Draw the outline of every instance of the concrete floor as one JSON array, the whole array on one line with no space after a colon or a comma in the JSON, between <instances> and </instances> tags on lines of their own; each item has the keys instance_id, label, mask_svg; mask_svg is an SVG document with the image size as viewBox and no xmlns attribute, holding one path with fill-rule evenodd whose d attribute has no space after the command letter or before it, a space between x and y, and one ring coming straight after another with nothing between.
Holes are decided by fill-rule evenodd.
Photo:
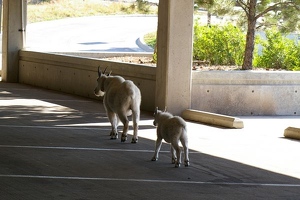
<instances>
[{"instance_id":1,"label":"concrete floor","mask_svg":"<svg viewBox=\"0 0 300 200\"><path fill-rule=\"evenodd\" d=\"M299 141L282 138L285 127L300 124L298 117L243 117L245 129L227 129L189 122L188 126L190 142L190 167L175 168L170 162L169 146L164 143L158 162L150 161L154 150L155 129L152 125L152 113L142 112L139 134L139 144L130 144L131 134L125 143L109 139L110 126L108 122L101 102L19 84L0 83L0 200L29 199L130 199L234 199L300 199L300 163L299 159L300 145Z\"/></svg>"}]
</instances>

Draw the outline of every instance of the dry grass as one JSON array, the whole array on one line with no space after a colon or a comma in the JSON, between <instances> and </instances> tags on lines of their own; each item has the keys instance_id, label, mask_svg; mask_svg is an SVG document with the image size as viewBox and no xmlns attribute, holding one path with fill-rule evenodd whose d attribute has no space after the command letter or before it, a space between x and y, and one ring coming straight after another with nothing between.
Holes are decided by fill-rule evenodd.
<instances>
[{"instance_id":1,"label":"dry grass","mask_svg":"<svg viewBox=\"0 0 300 200\"><path fill-rule=\"evenodd\" d=\"M53 0L51 1L45 1L40 3L34 4L29 3L27 8L28 10L27 15L28 23L60 19L70 17L94 16L98 15L119 14L124 14L143 13L147 12L148 13L157 13L157 7L151 6L149 10L138 10L138 6L134 3L123 3L106 1L96 0Z\"/></svg>"}]
</instances>

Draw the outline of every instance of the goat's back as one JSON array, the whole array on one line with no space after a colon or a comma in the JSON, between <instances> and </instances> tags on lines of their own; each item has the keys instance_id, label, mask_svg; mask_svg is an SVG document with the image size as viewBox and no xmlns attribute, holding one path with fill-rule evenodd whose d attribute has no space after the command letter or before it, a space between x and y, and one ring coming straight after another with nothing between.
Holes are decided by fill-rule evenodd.
<instances>
[{"instance_id":1,"label":"goat's back","mask_svg":"<svg viewBox=\"0 0 300 200\"><path fill-rule=\"evenodd\" d=\"M113 110L121 110L119 109L126 110L133 109L133 106L135 109L139 109L141 101L141 94L139 89L132 81L123 79L122 77L118 76L113 76L115 77L110 77L106 94L105 95L105 104Z\"/></svg>"},{"instance_id":2,"label":"goat's back","mask_svg":"<svg viewBox=\"0 0 300 200\"><path fill-rule=\"evenodd\" d=\"M172 140L176 140L178 141L181 136L185 131L186 133L186 123L182 118L178 116L174 116L169 113L162 113L159 119L158 118L157 134L161 136L165 141L170 143Z\"/></svg>"}]
</instances>

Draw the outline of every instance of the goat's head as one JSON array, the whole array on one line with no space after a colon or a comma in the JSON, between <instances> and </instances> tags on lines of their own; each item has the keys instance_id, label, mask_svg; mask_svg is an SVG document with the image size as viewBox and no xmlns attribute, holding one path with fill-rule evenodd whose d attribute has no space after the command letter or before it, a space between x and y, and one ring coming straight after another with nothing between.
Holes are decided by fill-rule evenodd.
<instances>
[{"instance_id":1,"label":"goat's head","mask_svg":"<svg viewBox=\"0 0 300 200\"><path fill-rule=\"evenodd\" d=\"M157 126L159 122L158 123L159 117L160 115L167 112L167 108L166 106L164 111L159 110L157 106L154 111L153 117L154 117L153 125L156 126Z\"/></svg>"},{"instance_id":2,"label":"goat's head","mask_svg":"<svg viewBox=\"0 0 300 200\"><path fill-rule=\"evenodd\" d=\"M94 90L94 94L97 96L103 96L105 92L105 81L110 74L111 72L107 74L105 74L107 67L105 68L103 72L102 73L99 66L98 68L98 72L97 85L95 89Z\"/></svg>"},{"instance_id":3,"label":"goat's head","mask_svg":"<svg viewBox=\"0 0 300 200\"><path fill-rule=\"evenodd\" d=\"M166 107L164 111L159 110L158 107L156 107L153 115L154 118L153 125L156 126L158 125L158 119L160 114L164 112L166 112Z\"/></svg>"}]
</instances>

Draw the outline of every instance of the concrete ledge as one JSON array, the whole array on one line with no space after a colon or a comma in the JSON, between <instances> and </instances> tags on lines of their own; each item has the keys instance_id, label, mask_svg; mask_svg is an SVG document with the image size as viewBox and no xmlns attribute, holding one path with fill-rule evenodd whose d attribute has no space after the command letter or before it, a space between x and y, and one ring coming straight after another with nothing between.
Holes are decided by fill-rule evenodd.
<instances>
[{"instance_id":1,"label":"concrete ledge","mask_svg":"<svg viewBox=\"0 0 300 200\"><path fill-rule=\"evenodd\" d=\"M95 87L98 74L98 66L104 67L108 67L108 70L111 70L113 74L122 76L126 79L132 80L141 90L142 99L141 109L147 111L152 111L155 107L155 96L156 68L149 66L103 60L94 58L88 58L48 53L37 52L26 50L21 50L19 53L19 83L27 84L44 88L96 99L102 99L95 96L93 91Z\"/></svg>"},{"instance_id":2,"label":"concrete ledge","mask_svg":"<svg viewBox=\"0 0 300 200\"><path fill-rule=\"evenodd\" d=\"M300 128L293 127L289 127L285 129L284 132L284 137L294 139L300 140Z\"/></svg>"},{"instance_id":3,"label":"concrete ledge","mask_svg":"<svg viewBox=\"0 0 300 200\"><path fill-rule=\"evenodd\" d=\"M201 111L189 109L183 111L182 116L185 119L200 122L208 124L221 126L231 128L235 128L239 129L244 128L244 126L243 121L242 121L238 118L233 117L229 116L212 113Z\"/></svg>"},{"instance_id":4,"label":"concrete ledge","mask_svg":"<svg viewBox=\"0 0 300 200\"><path fill-rule=\"evenodd\" d=\"M300 109L299 105L300 99L300 72L288 71L254 71L248 70L226 71L200 71L194 70L192 74L192 98L191 107L192 109L232 116L276 116L280 115L287 116L300 116Z\"/></svg>"},{"instance_id":5,"label":"concrete ledge","mask_svg":"<svg viewBox=\"0 0 300 200\"><path fill-rule=\"evenodd\" d=\"M67 55L83 57L90 58L95 58L99 59L113 57L122 57L126 56L139 57L139 56L144 57L151 57L153 56L153 52L50 52L53 54Z\"/></svg>"}]
</instances>

